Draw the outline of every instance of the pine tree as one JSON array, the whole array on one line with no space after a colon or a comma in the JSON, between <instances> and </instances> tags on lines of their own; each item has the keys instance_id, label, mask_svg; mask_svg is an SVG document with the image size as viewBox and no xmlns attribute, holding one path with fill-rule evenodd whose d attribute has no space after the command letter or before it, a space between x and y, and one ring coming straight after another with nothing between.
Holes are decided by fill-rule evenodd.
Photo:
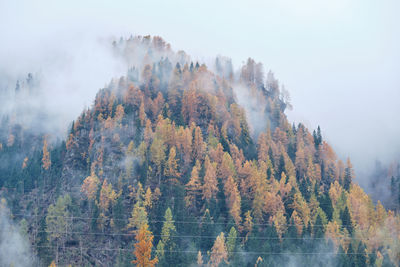
<instances>
[{"instance_id":1,"label":"pine tree","mask_svg":"<svg viewBox=\"0 0 400 267\"><path fill-rule=\"evenodd\" d=\"M230 230L226 241L226 245L229 259L231 259L235 256L233 255L234 253L236 248L237 238L237 232L235 228L235 227L232 226Z\"/></svg>"},{"instance_id":2,"label":"pine tree","mask_svg":"<svg viewBox=\"0 0 400 267\"><path fill-rule=\"evenodd\" d=\"M390 258L388 254L389 253L384 253L383 258L382 267L395 267L395 263L394 265Z\"/></svg>"},{"instance_id":3,"label":"pine tree","mask_svg":"<svg viewBox=\"0 0 400 267\"><path fill-rule=\"evenodd\" d=\"M350 235L352 235L353 231L353 226L349 210L347 206L346 206L344 210L340 213L340 220L341 218L343 228L346 228Z\"/></svg>"},{"instance_id":4,"label":"pine tree","mask_svg":"<svg viewBox=\"0 0 400 267\"><path fill-rule=\"evenodd\" d=\"M347 192L348 190L349 192L350 188L354 174L353 173L352 165L349 158L347 160L345 171L344 179L343 183L343 187Z\"/></svg>"},{"instance_id":5,"label":"pine tree","mask_svg":"<svg viewBox=\"0 0 400 267\"><path fill-rule=\"evenodd\" d=\"M161 238L157 246L157 253L160 257L160 263L165 264L171 266L177 264L179 261L179 259L174 251L176 250L176 229L173 220L172 212L170 208L167 208L166 213L165 211L164 221L161 232Z\"/></svg>"},{"instance_id":6,"label":"pine tree","mask_svg":"<svg viewBox=\"0 0 400 267\"><path fill-rule=\"evenodd\" d=\"M203 236L213 236L215 235L214 222L212 218L208 209L206 209L203 216L202 216L200 224L200 235ZM202 238L198 241L200 242L200 247L202 251L206 251L210 249L213 244L213 243L212 239L208 238Z\"/></svg>"},{"instance_id":7,"label":"pine tree","mask_svg":"<svg viewBox=\"0 0 400 267\"><path fill-rule=\"evenodd\" d=\"M357 250L356 259L356 266L366 266L367 262L366 247L364 243L360 242L360 243Z\"/></svg>"},{"instance_id":8,"label":"pine tree","mask_svg":"<svg viewBox=\"0 0 400 267\"><path fill-rule=\"evenodd\" d=\"M349 266L349 261L348 263L347 255L342 246L343 245L339 245L338 251L336 255L336 266L346 267Z\"/></svg>"},{"instance_id":9,"label":"pine tree","mask_svg":"<svg viewBox=\"0 0 400 267\"><path fill-rule=\"evenodd\" d=\"M57 200L56 205L50 205L47 212L46 221L46 231L48 234L48 239L51 243L55 243L56 249L56 258L55 262L58 263L58 249L60 245L66 239L68 232L68 227L69 227L67 218L69 217L69 213L68 208L71 204L71 197L67 194L62 197L60 196Z\"/></svg>"}]
</instances>

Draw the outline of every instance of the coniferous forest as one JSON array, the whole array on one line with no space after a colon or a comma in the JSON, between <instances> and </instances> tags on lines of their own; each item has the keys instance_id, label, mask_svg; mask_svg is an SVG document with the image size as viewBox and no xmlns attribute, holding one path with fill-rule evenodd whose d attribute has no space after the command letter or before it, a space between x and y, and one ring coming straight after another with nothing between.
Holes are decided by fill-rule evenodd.
<instances>
[{"instance_id":1,"label":"coniferous forest","mask_svg":"<svg viewBox=\"0 0 400 267\"><path fill-rule=\"evenodd\" d=\"M324 128L308 129L303 124L290 122L284 112L291 107L289 94L270 70L266 72L261 64L250 58L237 70L228 57L218 57L210 64L194 61L183 51L176 52L161 37L137 36L116 40L108 45L113 54L130 66L123 77L108 77L112 80L99 90L91 105L83 110L79 117L69 123L68 132L61 136L37 130L38 126L26 122L39 121L44 124L48 115L35 107L24 106L30 112L20 112L18 106L0 118L0 206L2 217L0 225L9 227L7 232L17 231L20 239L26 240L27 261L20 263L24 258L6 260L10 266L320 266L400 266L400 225L399 170L390 173L391 185L390 205L373 201L355 181L354 170L350 159L342 161L324 138ZM9 93L16 100L33 95L40 86L40 78L28 73Z\"/></svg>"}]
</instances>

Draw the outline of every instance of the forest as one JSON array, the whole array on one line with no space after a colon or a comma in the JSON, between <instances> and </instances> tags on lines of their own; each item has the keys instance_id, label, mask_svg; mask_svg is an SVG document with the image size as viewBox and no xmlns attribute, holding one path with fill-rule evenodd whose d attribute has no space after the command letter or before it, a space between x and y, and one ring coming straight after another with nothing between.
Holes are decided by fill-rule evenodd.
<instances>
[{"instance_id":1,"label":"forest","mask_svg":"<svg viewBox=\"0 0 400 267\"><path fill-rule=\"evenodd\" d=\"M289 93L271 71L265 72L262 64L250 58L237 71L228 57L218 57L210 64L194 61L183 51L173 51L170 45L158 36L132 36L116 40L108 46L114 55L130 66L125 76L114 78L98 92L91 106L82 110L81 115L71 122L64 137L38 130L42 126L27 122L38 121L44 125L47 115L36 107L26 107L23 113L16 104L12 112L0 114L0 226L9 225L7 230L0 231L0 239L6 236L6 232L16 231L26 245L24 257L5 259L8 266L19 266L17 261L25 261L20 266L278 266L400 266L400 176L399 165L392 171L380 172L390 186L390 200L375 201L355 181L354 169L350 159L342 161L323 137L321 128L309 129L302 123L290 123L284 111L291 108ZM28 73L26 79L18 81L10 94L18 102L20 97L28 97L40 88L40 78Z\"/></svg>"}]
</instances>

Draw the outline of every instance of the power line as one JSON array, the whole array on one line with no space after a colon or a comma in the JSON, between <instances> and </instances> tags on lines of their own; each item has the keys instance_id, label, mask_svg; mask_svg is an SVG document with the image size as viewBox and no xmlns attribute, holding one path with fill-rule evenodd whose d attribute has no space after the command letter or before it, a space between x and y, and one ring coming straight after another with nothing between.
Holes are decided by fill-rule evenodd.
<instances>
[{"instance_id":1,"label":"power line","mask_svg":"<svg viewBox=\"0 0 400 267\"><path fill-rule=\"evenodd\" d=\"M45 216L32 214L30 215L24 214L20 214L16 213L11 215L13 216L28 217L40 217L59 218L84 220L97 220L102 219L99 217L90 217L68 216L57 216L49 215ZM181 224L198 224L221 225L237 225L236 223L232 222L233 223L215 222L209 222L189 221L173 220L170 222ZM162 223L167 222L164 220L134 220L130 218L128 219L122 219L112 218L113 221L122 221L141 222ZM306 226L303 224L293 224L281 223L277 223L271 222L273 223L254 223L251 225L262 226L271 226L275 225L290 226ZM313 227L317 226L318 227L326 227L326 225L320 224L314 224ZM352 226L354 225L338 225L342 227ZM242 225L245 223L242 223L238 225Z\"/></svg>"},{"instance_id":2,"label":"power line","mask_svg":"<svg viewBox=\"0 0 400 267\"><path fill-rule=\"evenodd\" d=\"M229 253L240 254L245 254L268 255L350 255L348 254L354 255L365 254L363 253L356 253L358 252L351 253L347 253L325 252L267 252L247 251L234 251ZM133 252L134 250L135 249L117 248L111 248L101 247L103 248L95 247L92 248L88 247L63 247L65 248L54 246L38 246L34 245L31 247L40 248L51 248L83 250L89 250L112 251L126 251ZM177 253L196 253L196 254L201 250L168 250L168 252Z\"/></svg>"},{"instance_id":3,"label":"power line","mask_svg":"<svg viewBox=\"0 0 400 267\"><path fill-rule=\"evenodd\" d=\"M227 236L226 239L241 239L264 240L326 240L325 236L321 238L303 237L248 237L244 236L230 237ZM73 231L75 232L65 231L38 231L34 233L53 233L62 234L69 235L67 234L92 235L117 236L137 236L133 233L113 233L91 232L79 232ZM218 236L196 235L152 235L154 236L161 237L184 238L205 238L216 239ZM334 239L347 240L368 240L368 238L338 237ZM393 240L393 238L380 238L380 240Z\"/></svg>"}]
</instances>

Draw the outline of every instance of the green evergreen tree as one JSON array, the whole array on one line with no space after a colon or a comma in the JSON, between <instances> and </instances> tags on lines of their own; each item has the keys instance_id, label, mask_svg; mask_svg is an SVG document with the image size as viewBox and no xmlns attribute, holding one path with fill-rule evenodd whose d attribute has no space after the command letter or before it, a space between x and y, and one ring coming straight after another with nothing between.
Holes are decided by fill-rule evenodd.
<instances>
[{"instance_id":1,"label":"green evergreen tree","mask_svg":"<svg viewBox=\"0 0 400 267\"><path fill-rule=\"evenodd\" d=\"M346 228L351 236L353 232L353 227L349 210L347 206L346 206L344 210L341 212L340 213L340 220L341 218L343 228Z\"/></svg>"},{"instance_id":2,"label":"green evergreen tree","mask_svg":"<svg viewBox=\"0 0 400 267\"><path fill-rule=\"evenodd\" d=\"M356 259L356 266L366 266L367 257L366 252L366 247L364 243L360 242L360 243L357 250Z\"/></svg>"}]
</instances>

